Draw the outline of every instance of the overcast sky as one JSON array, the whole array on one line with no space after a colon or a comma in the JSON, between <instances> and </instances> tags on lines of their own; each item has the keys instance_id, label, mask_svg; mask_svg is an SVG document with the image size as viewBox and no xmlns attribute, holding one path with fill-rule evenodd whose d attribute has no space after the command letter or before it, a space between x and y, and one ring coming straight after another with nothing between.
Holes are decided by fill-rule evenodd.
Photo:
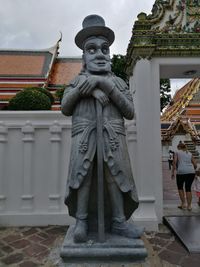
<instances>
[{"instance_id":1,"label":"overcast sky","mask_svg":"<svg viewBox=\"0 0 200 267\"><path fill-rule=\"evenodd\" d=\"M139 12L144 12L150 15L155 0L0 0L0 49L45 49L54 45L60 37L60 32L62 32L62 42L60 43L59 56L64 57L74 57L81 56L82 52L74 43L74 38L78 31L82 29L82 22L85 17L90 14L96 14L100 15L105 19L106 25L114 31L115 35L115 41L111 48L111 56L114 54L126 54L127 47L132 34L132 28ZM182 86L183 82L179 80L171 83L174 91Z\"/></svg>"},{"instance_id":2,"label":"overcast sky","mask_svg":"<svg viewBox=\"0 0 200 267\"><path fill-rule=\"evenodd\" d=\"M141 12L151 13L152 6L155 0L0 0L0 49L8 48L17 49L44 49L53 46L59 38L61 30L63 37L60 46L60 56L64 57L81 55L81 50L77 48L74 42L74 38L78 31L82 29L82 22L85 17L90 14L96 14L100 15L105 19L106 25L112 29L115 33L115 41L111 48L111 54L126 54L126 50L131 37L131 33L134 22L137 18L137 15Z\"/></svg>"}]
</instances>

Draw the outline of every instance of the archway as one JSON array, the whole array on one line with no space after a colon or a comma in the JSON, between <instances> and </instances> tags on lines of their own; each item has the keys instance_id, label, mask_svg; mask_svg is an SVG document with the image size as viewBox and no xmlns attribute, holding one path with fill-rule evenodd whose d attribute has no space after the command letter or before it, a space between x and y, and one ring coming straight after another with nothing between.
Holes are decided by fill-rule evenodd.
<instances>
[{"instance_id":1,"label":"archway","mask_svg":"<svg viewBox=\"0 0 200 267\"><path fill-rule=\"evenodd\" d=\"M137 213L133 215L135 220L145 225L147 229L152 230L157 229L158 225L162 220L163 212L163 186L161 158L160 109L160 99L159 90L160 78L185 78L186 72L188 78L200 77L200 30L198 10L199 10L199 5L198 1L188 1L171 0L167 1L155 1L152 11L152 14L148 16L144 13L138 14L138 19L134 24L132 37L127 52L127 71L130 76L130 83L131 89L134 94L137 133L136 150L137 159L135 165L137 175L136 178L140 201L140 207ZM194 69L196 72L189 72Z\"/></svg>"}]
</instances>

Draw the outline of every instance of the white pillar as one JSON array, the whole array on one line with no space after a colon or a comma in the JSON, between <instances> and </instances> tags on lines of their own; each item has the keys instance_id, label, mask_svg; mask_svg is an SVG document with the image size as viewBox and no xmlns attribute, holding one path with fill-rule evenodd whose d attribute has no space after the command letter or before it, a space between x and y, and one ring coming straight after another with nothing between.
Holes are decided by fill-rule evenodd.
<instances>
[{"instance_id":1,"label":"white pillar","mask_svg":"<svg viewBox=\"0 0 200 267\"><path fill-rule=\"evenodd\" d=\"M159 71L152 67L152 62L143 58L135 64L133 75L130 80L131 90L134 94L135 116L137 132L137 136L136 155L135 169L137 169L136 174L136 181L140 203L139 207L133 215L134 221L144 225L149 230L158 230L158 223L161 222L162 216L163 199L162 190L162 177L161 154L161 144L160 121L160 106L159 83Z\"/></svg>"},{"instance_id":2,"label":"white pillar","mask_svg":"<svg viewBox=\"0 0 200 267\"><path fill-rule=\"evenodd\" d=\"M6 155L7 157L6 151L6 147L8 130L4 123L2 122L0 122L0 211L1 211L5 210L6 192L6 159L7 161Z\"/></svg>"},{"instance_id":3,"label":"white pillar","mask_svg":"<svg viewBox=\"0 0 200 267\"><path fill-rule=\"evenodd\" d=\"M54 122L50 128L51 138L50 137L51 147L51 163L50 167L51 171L49 179L49 191L50 189L49 196L49 209L53 211L57 211L60 209L61 201L60 189L61 180L60 182L61 170L61 156L60 158L61 150L61 134L62 130L61 127L57 121L54 121Z\"/></svg>"},{"instance_id":4,"label":"white pillar","mask_svg":"<svg viewBox=\"0 0 200 267\"><path fill-rule=\"evenodd\" d=\"M137 133L136 124L135 120L131 120L133 121L128 121L126 124L127 141L129 154L130 159L131 163L132 172L134 179L136 183L136 188L137 186L137 180L135 180L135 177L137 177L137 171L136 164L135 164L137 160L137 156L135 152L137 148L136 146L137 144Z\"/></svg>"},{"instance_id":5,"label":"white pillar","mask_svg":"<svg viewBox=\"0 0 200 267\"><path fill-rule=\"evenodd\" d=\"M33 188L33 181L32 177L33 167L33 151L34 133L34 129L31 122L27 120L24 127L22 127L22 132L24 135L23 140L22 138L23 144L23 174L22 193L22 197L21 195L22 202L21 209L25 211L32 210L33 208L33 197L34 197L32 192Z\"/></svg>"}]
</instances>

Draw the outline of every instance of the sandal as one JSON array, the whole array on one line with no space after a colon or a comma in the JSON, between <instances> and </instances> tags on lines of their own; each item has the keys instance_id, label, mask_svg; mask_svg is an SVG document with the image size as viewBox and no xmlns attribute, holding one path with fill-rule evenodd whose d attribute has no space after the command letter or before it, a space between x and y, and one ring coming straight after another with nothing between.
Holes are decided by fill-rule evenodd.
<instances>
[{"instance_id":1,"label":"sandal","mask_svg":"<svg viewBox=\"0 0 200 267\"><path fill-rule=\"evenodd\" d=\"M183 210L187 208L184 206L180 206L182 205L178 206L178 208Z\"/></svg>"},{"instance_id":2,"label":"sandal","mask_svg":"<svg viewBox=\"0 0 200 267\"><path fill-rule=\"evenodd\" d=\"M192 211L192 207L188 207L187 209L188 211Z\"/></svg>"}]
</instances>

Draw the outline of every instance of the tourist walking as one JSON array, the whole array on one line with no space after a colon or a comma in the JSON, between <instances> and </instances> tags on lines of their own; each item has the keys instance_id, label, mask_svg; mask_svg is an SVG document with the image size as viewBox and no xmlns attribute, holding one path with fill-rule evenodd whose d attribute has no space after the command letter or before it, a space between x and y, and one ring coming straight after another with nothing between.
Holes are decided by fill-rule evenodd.
<instances>
[{"instance_id":1,"label":"tourist walking","mask_svg":"<svg viewBox=\"0 0 200 267\"><path fill-rule=\"evenodd\" d=\"M171 170L173 164L174 152L171 150L169 150L169 157L168 161L169 165L169 170Z\"/></svg>"},{"instance_id":2,"label":"tourist walking","mask_svg":"<svg viewBox=\"0 0 200 267\"><path fill-rule=\"evenodd\" d=\"M174 179L175 178L175 174L176 172L176 181L179 195L181 203L177 208L184 209L188 208L188 212L192 210L191 202L192 204L192 198L191 187L195 177L195 170L197 166L194 158L190 152L187 149L186 145L183 143L179 143L178 148L179 150L175 153L172 170L172 179Z\"/></svg>"}]
</instances>

